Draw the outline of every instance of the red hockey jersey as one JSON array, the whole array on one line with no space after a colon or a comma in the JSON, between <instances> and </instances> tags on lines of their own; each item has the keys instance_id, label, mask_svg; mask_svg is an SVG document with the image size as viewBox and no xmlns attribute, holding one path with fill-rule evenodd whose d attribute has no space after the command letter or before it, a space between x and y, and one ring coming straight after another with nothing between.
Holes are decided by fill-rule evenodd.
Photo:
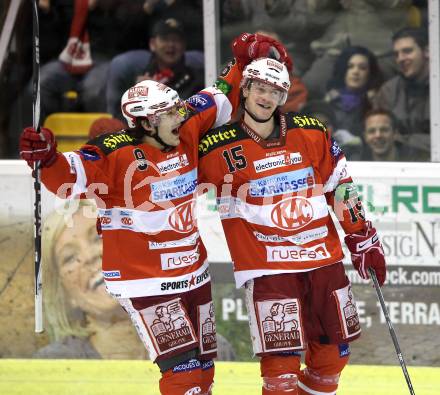
<instances>
[{"instance_id":1,"label":"red hockey jersey","mask_svg":"<svg viewBox=\"0 0 440 395\"><path fill-rule=\"evenodd\" d=\"M363 229L364 217L362 206L348 173L344 155L325 127L318 119L291 113L280 115L277 138L263 140L242 121L210 130L199 142L200 163L199 168L200 182L212 183L217 193L217 205L233 263L237 287L242 286L247 280L269 274L306 271L337 262L344 258L339 238L327 204L332 205L345 231L350 233Z\"/></svg>"},{"instance_id":2,"label":"red hockey jersey","mask_svg":"<svg viewBox=\"0 0 440 395\"><path fill-rule=\"evenodd\" d=\"M206 89L188 99L191 115L180 128L180 145L168 152L163 152L135 138L125 131L99 136L77 151L59 154L55 164L42 170L42 181L49 190L62 196L74 196L84 193L97 201L103 240L102 270L108 291L114 296L125 298L184 292L201 286L210 280L206 250L199 235L195 215L198 176L197 171L199 134L228 121L233 110L238 104L238 89L241 73L233 63L214 87Z\"/></svg>"}]
</instances>

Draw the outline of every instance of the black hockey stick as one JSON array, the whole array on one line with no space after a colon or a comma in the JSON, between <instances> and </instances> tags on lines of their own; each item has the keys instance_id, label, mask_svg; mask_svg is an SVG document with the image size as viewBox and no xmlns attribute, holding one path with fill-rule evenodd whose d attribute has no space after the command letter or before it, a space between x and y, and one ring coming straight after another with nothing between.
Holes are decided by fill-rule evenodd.
<instances>
[{"instance_id":1,"label":"black hockey stick","mask_svg":"<svg viewBox=\"0 0 440 395\"><path fill-rule=\"evenodd\" d=\"M408 371L398 342L397 337L392 324L384 299L379 283L377 279L376 274L373 268L368 268L368 271L372 280L385 318L388 325L390 334L397 354L398 359L400 364L408 386L411 395L415 395L415 394Z\"/></svg>"},{"instance_id":2,"label":"black hockey stick","mask_svg":"<svg viewBox=\"0 0 440 395\"><path fill-rule=\"evenodd\" d=\"M35 286L34 290L35 302L35 332L39 333L43 332L42 286L41 249L41 190L40 167L39 160L34 165L34 190L35 194L34 211L34 232L35 254L34 266ZM33 94L33 126L35 130L40 131L40 76L39 43L39 33L38 10L37 0L32 0L33 14L33 72L32 76Z\"/></svg>"}]
</instances>

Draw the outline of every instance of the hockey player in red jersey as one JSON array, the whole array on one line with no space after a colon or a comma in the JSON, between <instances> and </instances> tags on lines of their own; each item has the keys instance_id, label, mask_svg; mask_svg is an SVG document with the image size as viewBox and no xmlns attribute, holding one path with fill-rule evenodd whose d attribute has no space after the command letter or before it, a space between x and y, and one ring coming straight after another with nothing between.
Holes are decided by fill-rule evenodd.
<instances>
[{"instance_id":1,"label":"hockey player in red jersey","mask_svg":"<svg viewBox=\"0 0 440 395\"><path fill-rule=\"evenodd\" d=\"M273 53L285 61L287 56L284 47L273 39L257 35L240 36L239 49L241 53L237 62L232 62L213 87L205 89L183 103L175 90L155 81L142 81L126 91L121 99L121 110L130 128L121 132L99 135L75 152L57 153L54 135L49 129L42 128L39 134L32 128L25 128L20 139L20 155L32 168L35 161L40 161L42 181L49 190L63 197L73 197L85 193L88 198L93 197L98 205L103 241L103 256L102 267L107 289L120 303L130 316L152 360L157 363L161 371L160 390L162 394L175 395L211 394L214 372L212 357L216 356L216 336L207 255L195 222L195 203L197 184L198 141L201 134L228 121L239 100L239 87L242 69L252 59Z\"/></svg>"},{"instance_id":2,"label":"hockey player in red jersey","mask_svg":"<svg viewBox=\"0 0 440 395\"><path fill-rule=\"evenodd\" d=\"M215 186L217 193L217 204L226 238L231 254L237 287L245 286L248 313L254 353L259 356L263 387L262 392L267 395L296 394L330 395L336 393L340 375L349 358L349 343L360 335L361 330L353 294L342 263L343 255L340 241L328 207L332 206L346 235L345 241L351 254L353 264L363 278L369 278L367 268L373 267L382 286L385 279L385 261L382 247L375 230L365 217L361 202L349 173L344 155L322 122L310 116L291 113L281 114L278 108L285 103L290 84L286 66L276 60L264 58L253 61L245 67L241 84L244 115L239 121L208 131L199 142L200 167L199 174L201 181ZM305 350L305 369L300 369L300 350Z\"/></svg>"}]
</instances>

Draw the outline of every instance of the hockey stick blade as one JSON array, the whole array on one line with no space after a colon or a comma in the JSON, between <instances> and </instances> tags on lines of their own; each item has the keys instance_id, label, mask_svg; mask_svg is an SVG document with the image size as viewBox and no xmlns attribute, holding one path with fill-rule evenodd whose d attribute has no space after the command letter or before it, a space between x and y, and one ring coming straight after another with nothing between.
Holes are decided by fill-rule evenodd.
<instances>
[{"instance_id":1,"label":"hockey stick blade","mask_svg":"<svg viewBox=\"0 0 440 395\"><path fill-rule=\"evenodd\" d=\"M386 320L396 353L405 378L411 395L415 395L415 394L409 374L398 342L397 337L392 324L387 307L386 308L385 302L379 283L377 279L376 274L373 268L368 268L368 271L373 283L376 293L380 303L382 311Z\"/></svg>"}]
</instances>

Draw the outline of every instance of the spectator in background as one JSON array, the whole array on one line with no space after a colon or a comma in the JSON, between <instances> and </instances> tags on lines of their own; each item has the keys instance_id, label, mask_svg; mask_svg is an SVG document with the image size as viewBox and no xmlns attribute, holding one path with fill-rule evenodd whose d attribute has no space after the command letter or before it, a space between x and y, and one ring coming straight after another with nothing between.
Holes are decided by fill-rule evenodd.
<instances>
[{"instance_id":1,"label":"spectator in background","mask_svg":"<svg viewBox=\"0 0 440 395\"><path fill-rule=\"evenodd\" d=\"M125 0L100 1L74 0L72 9L65 16L65 22L71 29L62 51L58 54L52 54L58 57L41 66L41 119L43 123L46 116L54 112L69 111L105 112L105 101L104 97L107 74L110 59L119 52L124 45L121 30L125 31L126 21L119 17L118 11L124 8ZM63 7L66 13L69 9L70 4ZM57 5L50 2L50 7Z\"/></svg>"},{"instance_id":2,"label":"spectator in background","mask_svg":"<svg viewBox=\"0 0 440 395\"><path fill-rule=\"evenodd\" d=\"M308 94L307 90L300 78L294 75L294 69L290 74L290 86L286 103L281 107L281 112L296 112L300 110L304 105L307 102ZM272 38L280 42L282 42L278 34L272 31L259 30L254 33L259 34L267 36Z\"/></svg>"},{"instance_id":3,"label":"spectator in background","mask_svg":"<svg viewBox=\"0 0 440 395\"><path fill-rule=\"evenodd\" d=\"M311 43L311 48L317 57L303 76L303 80L309 91L309 95L314 99L321 99L325 93L326 83L330 77L330 73L336 58L344 48L350 45L367 47L379 60L381 69L386 77L389 78L395 75L393 60L386 41L396 31L408 25L411 10L412 0L313 0L315 12L325 9L330 10L332 5L334 12L334 18L328 25L322 36Z\"/></svg>"},{"instance_id":4,"label":"spectator in background","mask_svg":"<svg viewBox=\"0 0 440 395\"><path fill-rule=\"evenodd\" d=\"M362 153L361 160L370 161L406 161L410 162L417 161L425 161L429 160L429 154L399 142L399 133L397 129L395 119L391 112L383 109L376 109L368 112L365 117L364 139L365 143Z\"/></svg>"},{"instance_id":5,"label":"spectator in background","mask_svg":"<svg viewBox=\"0 0 440 395\"><path fill-rule=\"evenodd\" d=\"M286 47L295 60L295 74L301 77L310 66L314 59L314 55L310 48L310 42L320 37L331 22L335 17L335 7L331 3L329 7L324 5L316 9L316 0L223 0L221 4L221 47L222 59L227 59L229 55L229 44L232 38L244 30L252 30L262 26L266 29L276 32L281 38Z\"/></svg>"},{"instance_id":6,"label":"spectator in background","mask_svg":"<svg viewBox=\"0 0 440 395\"><path fill-rule=\"evenodd\" d=\"M97 3L75 0L69 35L67 42L57 59L53 59L41 67L41 119L43 123L45 118L52 113L63 111L79 111L81 107L86 111L102 111L103 107L99 105L99 95L105 84L107 65L104 58L96 51L92 56L88 26L90 22L89 12ZM69 104L67 109L64 104L64 100Z\"/></svg>"},{"instance_id":7,"label":"spectator in background","mask_svg":"<svg viewBox=\"0 0 440 395\"><path fill-rule=\"evenodd\" d=\"M134 50L119 55L112 60L108 77L106 94L107 104L107 111L117 118L123 119L120 108L120 99L125 91L130 87L143 80L150 79L161 82L177 91L182 98L186 99L203 88L204 84L204 60L203 53L199 51L185 51L186 45L185 33L181 22L172 18L161 20L154 25L149 43L150 52L146 50Z\"/></svg>"},{"instance_id":8,"label":"spectator in background","mask_svg":"<svg viewBox=\"0 0 440 395\"><path fill-rule=\"evenodd\" d=\"M344 49L336 61L333 71L333 75L328 84L328 92L324 100L329 103L333 109L336 118L334 126L336 130L342 129L348 132L346 140L342 145L349 144L350 138L359 140L362 135L363 129L363 121L365 113L371 108L371 99L374 95L382 82L382 75L378 65L376 57L366 48L359 46L351 46Z\"/></svg>"},{"instance_id":9,"label":"spectator in background","mask_svg":"<svg viewBox=\"0 0 440 395\"><path fill-rule=\"evenodd\" d=\"M399 131L411 146L430 152L430 109L429 86L429 53L427 32L420 28L406 28L399 31L392 37L393 49L396 64L400 74L385 82L374 99L375 108L381 108L391 111L396 119Z\"/></svg>"},{"instance_id":10,"label":"spectator in background","mask_svg":"<svg viewBox=\"0 0 440 395\"><path fill-rule=\"evenodd\" d=\"M72 1L39 1L42 24L46 23L58 33L51 32L52 37L47 46L43 41L44 59L50 59L42 64L40 71L40 89L41 95L40 118L42 125L50 113L71 111L78 112L105 112L105 87L110 59L124 48L130 48L124 41L130 41L130 36L125 36L127 21L119 16L119 11L125 7L126 0L101 1L97 0L76 0ZM10 132L15 144L15 136L17 128L21 129L24 125L32 123L32 87L29 81L24 91L17 99L12 110L12 119L10 125ZM43 38L48 36L48 26L41 26Z\"/></svg>"},{"instance_id":11,"label":"spectator in background","mask_svg":"<svg viewBox=\"0 0 440 395\"><path fill-rule=\"evenodd\" d=\"M150 19L150 25L159 20L171 18L178 20L181 22L185 31L185 36L188 50L203 50L203 0L136 0L142 3L142 10L138 11L148 15ZM126 0L127 3L132 3L133 0Z\"/></svg>"}]
</instances>

